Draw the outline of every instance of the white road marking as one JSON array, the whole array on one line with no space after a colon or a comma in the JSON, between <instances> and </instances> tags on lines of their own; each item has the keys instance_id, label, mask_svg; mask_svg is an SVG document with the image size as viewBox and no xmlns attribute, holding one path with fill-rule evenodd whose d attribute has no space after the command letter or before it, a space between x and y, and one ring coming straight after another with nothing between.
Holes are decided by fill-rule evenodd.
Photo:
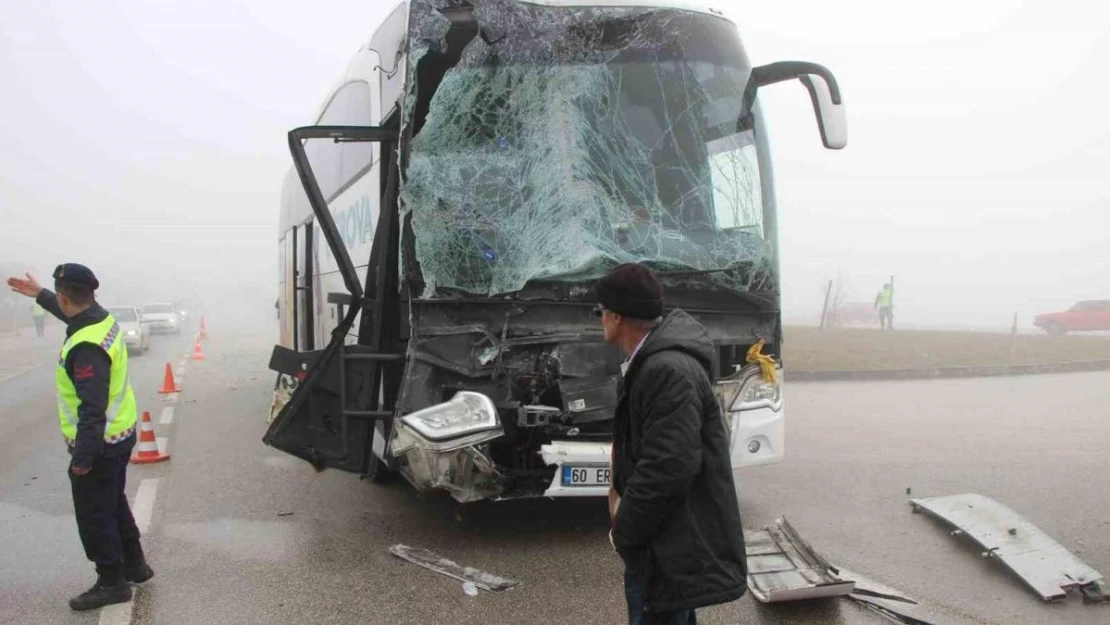
<instances>
[{"instance_id":1,"label":"white road marking","mask_svg":"<svg viewBox=\"0 0 1110 625\"><path fill-rule=\"evenodd\" d=\"M132 505L132 512L139 530L144 534L148 532L152 517L160 477L141 480ZM133 600L125 603L109 605L100 609L98 625L130 625L133 619ZM158 439L159 445L163 444L163 439Z\"/></svg>"},{"instance_id":2,"label":"white road marking","mask_svg":"<svg viewBox=\"0 0 1110 625\"><path fill-rule=\"evenodd\" d=\"M166 453L167 449L167 437L156 437L156 441L157 447L160 453Z\"/></svg>"},{"instance_id":3,"label":"white road marking","mask_svg":"<svg viewBox=\"0 0 1110 625\"><path fill-rule=\"evenodd\" d=\"M129 625L132 621L133 601L129 601L125 603L109 605L100 609L99 625Z\"/></svg>"},{"instance_id":4,"label":"white road marking","mask_svg":"<svg viewBox=\"0 0 1110 625\"><path fill-rule=\"evenodd\" d=\"M171 424L174 418L175 406L165 406L162 410L159 422L162 425L167 425Z\"/></svg>"},{"instance_id":5,"label":"white road marking","mask_svg":"<svg viewBox=\"0 0 1110 625\"><path fill-rule=\"evenodd\" d=\"M140 531L144 534L148 531L153 513L155 498L160 478L150 478L141 480L133 503L132 510L135 521ZM163 439L158 439L160 450Z\"/></svg>"},{"instance_id":6,"label":"white road marking","mask_svg":"<svg viewBox=\"0 0 1110 625\"><path fill-rule=\"evenodd\" d=\"M179 393L171 393L167 394L162 397L163 401L171 403L176 403L179 397Z\"/></svg>"}]
</instances>

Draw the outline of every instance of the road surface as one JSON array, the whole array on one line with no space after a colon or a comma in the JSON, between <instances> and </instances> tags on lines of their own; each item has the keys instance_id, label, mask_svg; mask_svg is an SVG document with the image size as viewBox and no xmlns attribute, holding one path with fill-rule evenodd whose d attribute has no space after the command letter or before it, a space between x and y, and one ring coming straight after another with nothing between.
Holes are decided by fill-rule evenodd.
<instances>
[{"instance_id":1,"label":"road surface","mask_svg":"<svg viewBox=\"0 0 1110 625\"><path fill-rule=\"evenodd\" d=\"M132 376L142 409L150 410L173 458L166 464L130 468L129 491L148 522L147 552L158 575L137 591L133 605L92 614L71 614L65 602L93 580L77 540L52 395L52 349L41 348L43 364L0 383L0 508L0 623L128 623L147 624L300 623L482 623L622 623L625 618L619 561L609 548L603 501L528 501L458 507L446 496L417 497L404 482L375 485L336 471L320 472L260 443L274 377L265 368L274 334L267 324L224 325L212 318L205 360L186 364L171 421L161 423L166 404L157 394L166 361L178 368L191 345L188 337L156 337L152 353L134 360ZM905 491L924 497L967 492L989 495L1019 511L1098 570L1110 574L1110 475L1107 467L1109 375L1102 373L934 382L795 384L788 387L788 461L737 474L744 524L758 527L783 514L829 561L900 589L928 605L941 623L1102 624L1110 617L1110 605L1045 605L1015 579L924 515L910 514ZM886 622L850 603L836 600L768 607L747 598L699 612L702 624L877 624ZM504 593L467 596L458 582L393 558L386 549L396 543L431 549L460 563L520 581L519 587ZM32 360L40 354L0 339L0 358Z\"/></svg>"}]
</instances>

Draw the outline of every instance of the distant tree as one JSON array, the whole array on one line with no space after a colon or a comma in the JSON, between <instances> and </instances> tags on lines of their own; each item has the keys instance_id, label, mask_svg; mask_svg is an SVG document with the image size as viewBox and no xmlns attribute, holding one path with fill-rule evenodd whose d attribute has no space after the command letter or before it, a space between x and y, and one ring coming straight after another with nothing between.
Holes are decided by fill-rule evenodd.
<instances>
[{"instance_id":1,"label":"distant tree","mask_svg":"<svg viewBox=\"0 0 1110 625\"><path fill-rule=\"evenodd\" d=\"M827 326L834 327L842 325L842 312L852 296L852 291L849 279L842 273L838 273L837 277L831 281L831 289L828 296L828 305L826 321Z\"/></svg>"}]
</instances>

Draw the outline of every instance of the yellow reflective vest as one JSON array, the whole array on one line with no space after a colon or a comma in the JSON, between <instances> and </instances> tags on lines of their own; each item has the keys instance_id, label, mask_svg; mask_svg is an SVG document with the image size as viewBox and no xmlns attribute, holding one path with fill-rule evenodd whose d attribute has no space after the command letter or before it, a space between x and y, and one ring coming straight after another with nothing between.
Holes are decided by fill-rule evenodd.
<instances>
[{"instance_id":1,"label":"yellow reflective vest","mask_svg":"<svg viewBox=\"0 0 1110 625\"><path fill-rule=\"evenodd\" d=\"M103 321L83 328L77 331L65 341L62 347L56 371L56 383L59 418L62 434L70 445L76 440L79 400L76 389L65 368L65 363L70 350L83 342L98 345L106 351L111 361L109 395L109 400L106 412L107 420L103 437L107 443L117 442L131 433L137 421L137 404L134 393L129 381L127 351L120 327L112 316L108 315Z\"/></svg>"},{"instance_id":2,"label":"yellow reflective vest","mask_svg":"<svg viewBox=\"0 0 1110 625\"><path fill-rule=\"evenodd\" d=\"M888 308L892 306L893 289L888 288L880 289L877 299L877 305L881 308Z\"/></svg>"}]
</instances>

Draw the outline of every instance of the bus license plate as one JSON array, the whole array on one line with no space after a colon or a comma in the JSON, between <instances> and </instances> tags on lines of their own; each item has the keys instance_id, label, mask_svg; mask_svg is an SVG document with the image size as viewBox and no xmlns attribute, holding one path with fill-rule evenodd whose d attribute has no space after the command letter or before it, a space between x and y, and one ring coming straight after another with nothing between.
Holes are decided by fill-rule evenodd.
<instances>
[{"instance_id":1,"label":"bus license plate","mask_svg":"<svg viewBox=\"0 0 1110 625\"><path fill-rule=\"evenodd\" d=\"M562 472L562 485L575 487L580 486L608 486L610 483L610 467L588 467L564 465Z\"/></svg>"}]
</instances>

